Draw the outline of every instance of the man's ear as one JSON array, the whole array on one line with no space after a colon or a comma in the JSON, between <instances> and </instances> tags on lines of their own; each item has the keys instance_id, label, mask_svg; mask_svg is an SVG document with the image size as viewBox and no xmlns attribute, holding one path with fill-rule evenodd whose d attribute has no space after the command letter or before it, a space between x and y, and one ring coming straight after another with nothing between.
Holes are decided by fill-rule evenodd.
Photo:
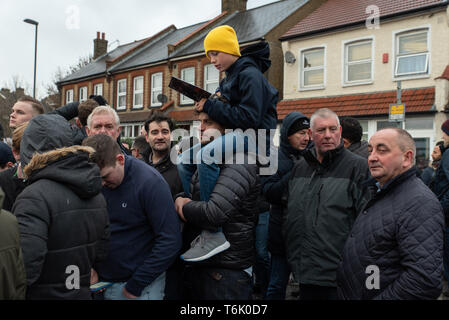
<instances>
[{"instance_id":1,"label":"man's ear","mask_svg":"<svg viewBox=\"0 0 449 320\"><path fill-rule=\"evenodd\" d=\"M313 141L311 128L308 129L309 136L311 141Z\"/></svg>"},{"instance_id":2,"label":"man's ear","mask_svg":"<svg viewBox=\"0 0 449 320\"><path fill-rule=\"evenodd\" d=\"M125 162L125 158L123 154L121 153L120 153L116 155L116 162L120 164L122 166L123 166Z\"/></svg>"},{"instance_id":3,"label":"man's ear","mask_svg":"<svg viewBox=\"0 0 449 320\"><path fill-rule=\"evenodd\" d=\"M414 155L412 150L407 150L404 154L403 156L404 158L403 162L403 166L406 167L412 166L413 162L413 159Z\"/></svg>"},{"instance_id":4,"label":"man's ear","mask_svg":"<svg viewBox=\"0 0 449 320\"><path fill-rule=\"evenodd\" d=\"M78 128L82 128L82 125L80 121L79 122L79 118L75 118L75 121Z\"/></svg>"},{"instance_id":5,"label":"man's ear","mask_svg":"<svg viewBox=\"0 0 449 320\"><path fill-rule=\"evenodd\" d=\"M86 124L85 129L86 133L89 138L91 135L91 133L89 128Z\"/></svg>"}]
</instances>

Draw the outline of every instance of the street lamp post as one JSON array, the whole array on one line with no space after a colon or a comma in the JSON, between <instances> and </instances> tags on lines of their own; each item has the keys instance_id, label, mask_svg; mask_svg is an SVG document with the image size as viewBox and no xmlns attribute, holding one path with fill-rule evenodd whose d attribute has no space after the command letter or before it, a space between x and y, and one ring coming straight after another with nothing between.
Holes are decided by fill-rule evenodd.
<instances>
[{"instance_id":1,"label":"street lamp post","mask_svg":"<svg viewBox=\"0 0 449 320\"><path fill-rule=\"evenodd\" d=\"M38 22L30 19L25 19L24 22L34 25L35 25L35 53L34 70L34 74L33 93L33 98L36 98L36 73L37 55L37 46L38 28Z\"/></svg>"}]
</instances>

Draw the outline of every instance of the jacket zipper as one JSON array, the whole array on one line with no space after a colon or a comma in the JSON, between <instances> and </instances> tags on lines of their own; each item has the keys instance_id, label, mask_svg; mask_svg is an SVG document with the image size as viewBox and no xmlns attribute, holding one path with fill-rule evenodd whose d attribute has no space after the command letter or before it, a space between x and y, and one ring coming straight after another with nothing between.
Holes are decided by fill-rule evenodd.
<instances>
[{"instance_id":1,"label":"jacket zipper","mask_svg":"<svg viewBox=\"0 0 449 320\"><path fill-rule=\"evenodd\" d=\"M318 190L317 196L318 196L317 206L316 209L316 213L314 226L318 225L317 224L317 222L319 214L319 205L321 201L320 196L321 191L323 187L323 184L321 184Z\"/></svg>"}]
</instances>

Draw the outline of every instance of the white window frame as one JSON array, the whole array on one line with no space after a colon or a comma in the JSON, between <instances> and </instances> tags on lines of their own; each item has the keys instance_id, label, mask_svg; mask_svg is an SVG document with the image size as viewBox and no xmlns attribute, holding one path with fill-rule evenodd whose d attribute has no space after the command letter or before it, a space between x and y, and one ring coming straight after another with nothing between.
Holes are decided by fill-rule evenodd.
<instances>
[{"instance_id":1,"label":"white window frame","mask_svg":"<svg viewBox=\"0 0 449 320\"><path fill-rule=\"evenodd\" d=\"M192 71L193 71L193 81L188 83L195 85L195 67L186 67L188 68L183 68L181 71L181 80L186 81L185 78L185 73L187 70ZM180 103L181 105L185 105L194 104L194 100L187 97L181 94L180 95Z\"/></svg>"},{"instance_id":2,"label":"white window frame","mask_svg":"<svg viewBox=\"0 0 449 320\"><path fill-rule=\"evenodd\" d=\"M161 102L157 101L157 95L154 93L162 94L163 92L163 72L156 72L158 73L153 73L151 76L151 98L150 96L151 101L150 105L153 107L161 106L162 104ZM161 78L161 82L160 86L155 87L155 78L156 76L160 76ZM154 100L158 102L153 102Z\"/></svg>"},{"instance_id":3,"label":"white window frame","mask_svg":"<svg viewBox=\"0 0 449 320\"><path fill-rule=\"evenodd\" d=\"M324 44L320 45L306 48L300 48L298 57L300 58L299 65L299 82L298 91L321 90L326 88L326 78L327 62L326 64L327 58L327 46ZM323 49L323 66L317 67L308 68L307 70L304 70L303 66L304 52L316 50L319 49ZM318 85L314 85L304 86L304 72L305 71L321 70L319 69L323 69L323 83Z\"/></svg>"},{"instance_id":4,"label":"white window frame","mask_svg":"<svg viewBox=\"0 0 449 320\"><path fill-rule=\"evenodd\" d=\"M94 85L94 95L98 95L102 96L103 94L103 84L101 83L99 83Z\"/></svg>"},{"instance_id":5,"label":"white window frame","mask_svg":"<svg viewBox=\"0 0 449 320\"><path fill-rule=\"evenodd\" d=\"M84 86L79 88L79 99L78 99L80 103L86 101L88 97L87 96L88 89L87 86Z\"/></svg>"},{"instance_id":6,"label":"white window frame","mask_svg":"<svg viewBox=\"0 0 449 320\"><path fill-rule=\"evenodd\" d=\"M143 108L144 90L144 76L138 76L133 79L133 108L135 109L139 109ZM142 97L141 102L142 100L142 104L137 105L136 102L136 95L138 95L139 93ZM136 87L136 83L139 79L140 80L142 81L142 85L140 90L137 90Z\"/></svg>"},{"instance_id":7,"label":"white window frame","mask_svg":"<svg viewBox=\"0 0 449 320\"><path fill-rule=\"evenodd\" d=\"M121 137L125 138L129 138L133 139L137 138L140 134L141 129L144 125L144 123L124 123L126 124L121 124ZM137 126L138 126L138 132L137 136L135 135L134 134L134 127Z\"/></svg>"},{"instance_id":8,"label":"white window frame","mask_svg":"<svg viewBox=\"0 0 449 320\"><path fill-rule=\"evenodd\" d=\"M212 68L216 69L214 65L212 64L208 64L204 65L204 90L207 90L207 86L211 84L217 83L215 90L219 87L220 81L220 73L217 69L218 74L218 78L216 79L208 79L207 77L208 71L207 73L207 68ZM216 92L211 92L212 94Z\"/></svg>"},{"instance_id":9,"label":"white window frame","mask_svg":"<svg viewBox=\"0 0 449 320\"><path fill-rule=\"evenodd\" d=\"M72 89L68 89L70 90L66 90L66 104L72 103L74 100L74 90Z\"/></svg>"},{"instance_id":10,"label":"white window frame","mask_svg":"<svg viewBox=\"0 0 449 320\"><path fill-rule=\"evenodd\" d=\"M374 65L375 61L374 57L375 41L374 35L369 37L366 37L347 40L342 42L342 58L343 56L342 65L342 86L345 87L361 85L372 84L374 81L374 74L375 70ZM371 42L371 75L370 79L365 80L351 81L348 80L349 70L349 65L355 64L359 64L368 62L368 60L359 61L357 62L349 63L348 59L349 57L348 52L350 45L357 45L361 44Z\"/></svg>"},{"instance_id":11,"label":"white window frame","mask_svg":"<svg viewBox=\"0 0 449 320\"><path fill-rule=\"evenodd\" d=\"M127 79L121 79L117 81L117 90L116 88L117 94L117 110L126 110L127 104L126 93L127 95ZM126 105L122 106L119 105L120 97L124 97L123 96L125 97L125 104ZM119 92L120 84L123 83L124 83L125 87L125 91L121 93Z\"/></svg>"},{"instance_id":12,"label":"white window frame","mask_svg":"<svg viewBox=\"0 0 449 320\"><path fill-rule=\"evenodd\" d=\"M392 33L392 38L394 57L394 62L392 65L392 71L393 81L401 80L416 79L425 78L429 78L431 73L431 50L432 46L431 41L431 25L425 25L421 26L399 30ZM399 46L399 37L405 35L409 35L423 32L427 30L427 52L425 53L412 54L403 56L401 57L409 57L415 55L426 55L426 60L427 72L415 73L417 72L405 73L398 75L397 70L399 66L398 61L401 58L398 56Z\"/></svg>"}]
</instances>

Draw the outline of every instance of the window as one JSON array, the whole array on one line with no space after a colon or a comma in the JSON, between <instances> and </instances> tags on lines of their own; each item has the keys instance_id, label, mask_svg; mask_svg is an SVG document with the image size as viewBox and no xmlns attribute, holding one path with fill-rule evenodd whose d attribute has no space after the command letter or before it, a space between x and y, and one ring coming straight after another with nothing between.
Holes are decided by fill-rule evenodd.
<instances>
[{"instance_id":1,"label":"window","mask_svg":"<svg viewBox=\"0 0 449 320\"><path fill-rule=\"evenodd\" d=\"M406 118L405 123L405 130L433 130L434 128L433 129L434 122L432 118Z\"/></svg>"},{"instance_id":2,"label":"window","mask_svg":"<svg viewBox=\"0 0 449 320\"><path fill-rule=\"evenodd\" d=\"M156 73L152 75L151 80L151 106L159 106L162 104L161 103L157 98L159 94L162 94L162 73L160 72L161 73Z\"/></svg>"},{"instance_id":3,"label":"window","mask_svg":"<svg viewBox=\"0 0 449 320\"><path fill-rule=\"evenodd\" d=\"M189 68L186 68L181 70L181 79L184 81L194 85L195 83L195 68L193 67ZM180 95L180 104L193 104L194 102L193 100L183 95Z\"/></svg>"},{"instance_id":4,"label":"window","mask_svg":"<svg viewBox=\"0 0 449 320\"><path fill-rule=\"evenodd\" d=\"M324 88L325 58L325 52L324 48L316 48L314 49L305 50L301 52L301 57L300 88Z\"/></svg>"},{"instance_id":5,"label":"window","mask_svg":"<svg viewBox=\"0 0 449 320\"><path fill-rule=\"evenodd\" d=\"M429 74L429 61L428 38L428 29L396 34L396 45L395 76L417 75L422 74Z\"/></svg>"},{"instance_id":6,"label":"window","mask_svg":"<svg viewBox=\"0 0 449 320\"><path fill-rule=\"evenodd\" d=\"M371 82L372 80L372 68L373 64L372 57L372 40L352 42L345 45L345 84L353 84Z\"/></svg>"},{"instance_id":7,"label":"window","mask_svg":"<svg viewBox=\"0 0 449 320\"><path fill-rule=\"evenodd\" d=\"M94 95L101 95L102 97L103 93L103 84L96 84L94 87Z\"/></svg>"},{"instance_id":8,"label":"window","mask_svg":"<svg viewBox=\"0 0 449 320\"><path fill-rule=\"evenodd\" d=\"M211 64L209 64L204 66L204 89L212 94L215 93L219 85L219 71Z\"/></svg>"},{"instance_id":9,"label":"window","mask_svg":"<svg viewBox=\"0 0 449 320\"><path fill-rule=\"evenodd\" d=\"M143 76L139 76L139 77L134 78L134 85L133 104L133 108L142 108L143 106L143 96L144 80Z\"/></svg>"},{"instance_id":10,"label":"window","mask_svg":"<svg viewBox=\"0 0 449 320\"><path fill-rule=\"evenodd\" d=\"M70 104L69 103L73 102L73 89L69 89L71 90L67 90L66 93L66 104Z\"/></svg>"},{"instance_id":11,"label":"window","mask_svg":"<svg viewBox=\"0 0 449 320\"><path fill-rule=\"evenodd\" d=\"M359 122L361 126L363 131L362 140L364 141L368 141L368 120L359 120Z\"/></svg>"},{"instance_id":12,"label":"window","mask_svg":"<svg viewBox=\"0 0 449 320\"><path fill-rule=\"evenodd\" d=\"M121 134L120 134L122 138L129 138L134 139L138 137L142 128L144 125L141 123L135 123L131 124L125 124L121 125Z\"/></svg>"},{"instance_id":13,"label":"window","mask_svg":"<svg viewBox=\"0 0 449 320\"><path fill-rule=\"evenodd\" d=\"M126 79L122 79L117 81L117 110L125 110L126 108L126 91L127 81Z\"/></svg>"},{"instance_id":14,"label":"window","mask_svg":"<svg viewBox=\"0 0 449 320\"><path fill-rule=\"evenodd\" d=\"M79 91L79 102L82 102L87 100L87 87L85 86L83 87L81 87Z\"/></svg>"}]
</instances>

